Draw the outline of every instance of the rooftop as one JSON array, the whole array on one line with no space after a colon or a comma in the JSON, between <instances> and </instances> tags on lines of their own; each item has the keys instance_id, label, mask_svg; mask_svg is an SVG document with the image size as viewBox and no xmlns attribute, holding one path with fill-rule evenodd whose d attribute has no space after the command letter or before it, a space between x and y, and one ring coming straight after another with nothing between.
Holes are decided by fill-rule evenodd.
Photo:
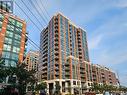
<instances>
[{"instance_id":1,"label":"rooftop","mask_svg":"<svg viewBox=\"0 0 127 95\"><path fill-rule=\"evenodd\" d=\"M76 27L77 28L81 29L86 32L86 30L84 29L79 26L78 26L70 20L70 19L60 12L58 12L53 16L57 16L60 15L67 19L69 23Z\"/></svg>"}]
</instances>

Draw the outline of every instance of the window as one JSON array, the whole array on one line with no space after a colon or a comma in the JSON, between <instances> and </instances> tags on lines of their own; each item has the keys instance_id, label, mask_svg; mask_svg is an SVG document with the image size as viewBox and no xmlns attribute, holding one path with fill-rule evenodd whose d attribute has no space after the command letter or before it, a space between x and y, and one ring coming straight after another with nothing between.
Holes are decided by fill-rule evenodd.
<instances>
[{"instance_id":1,"label":"window","mask_svg":"<svg viewBox=\"0 0 127 95\"><path fill-rule=\"evenodd\" d=\"M77 85L80 85L80 81L77 81Z\"/></svg>"},{"instance_id":2,"label":"window","mask_svg":"<svg viewBox=\"0 0 127 95\"><path fill-rule=\"evenodd\" d=\"M3 14L0 14L0 20L2 21L4 18Z\"/></svg>"},{"instance_id":3,"label":"window","mask_svg":"<svg viewBox=\"0 0 127 95\"><path fill-rule=\"evenodd\" d=\"M9 23L15 25L15 20L13 18L9 18Z\"/></svg>"},{"instance_id":4,"label":"window","mask_svg":"<svg viewBox=\"0 0 127 95\"><path fill-rule=\"evenodd\" d=\"M14 31L14 26L10 25L7 25L7 29L10 30Z\"/></svg>"},{"instance_id":5,"label":"window","mask_svg":"<svg viewBox=\"0 0 127 95\"><path fill-rule=\"evenodd\" d=\"M16 26L20 28L22 28L23 24L22 23L17 21Z\"/></svg>"},{"instance_id":6,"label":"window","mask_svg":"<svg viewBox=\"0 0 127 95\"><path fill-rule=\"evenodd\" d=\"M15 61L11 61L11 66L15 67L16 66L16 62Z\"/></svg>"},{"instance_id":7,"label":"window","mask_svg":"<svg viewBox=\"0 0 127 95\"><path fill-rule=\"evenodd\" d=\"M5 52L5 50L2 54L2 57L5 58L10 58L10 52Z\"/></svg>"},{"instance_id":8,"label":"window","mask_svg":"<svg viewBox=\"0 0 127 95\"><path fill-rule=\"evenodd\" d=\"M21 38L21 36L16 34L15 35L15 39L20 40Z\"/></svg>"},{"instance_id":9,"label":"window","mask_svg":"<svg viewBox=\"0 0 127 95\"><path fill-rule=\"evenodd\" d=\"M1 13L0 16L0 32L2 28L2 22L4 18L4 17Z\"/></svg>"},{"instance_id":10,"label":"window","mask_svg":"<svg viewBox=\"0 0 127 95\"><path fill-rule=\"evenodd\" d=\"M2 22L0 20L0 28L2 28Z\"/></svg>"},{"instance_id":11,"label":"window","mask_svg":"<svg viewBox=\"0 0 127 95\"><path fill-rule=\"evenodd\" d=\"M19 53L20 49L21 48L15 47L13 45L13 52L18 53Z\"/></svg>"},{"instance_id":12,"label":"window","mask_svg":"<svg viewBox=\"0 0 127 95\"><path fill-rule=\"evenodd\" d=\"M14 40L14 43L12 43L16 46L20 46L20 41Z\"/></svg>"},{"instance_id":13,"label":"window","mask_svg":"<svg viewBox=\"0 0 127 95\"><path fill-rule=\"evenodd\" d=\"M22 29L18 28L14 29L16 30L16 33L21 33Z\"/></svg>"},{"instance_id":14,"label":"window","mask_svg":"<svg viewBox=\"0 0 127 95\"><path fill-rule=\"evenodd\" d=\"M12 55L12 59L17 60L18 60L18 54L13 53Z\"/></svg>"},{"instance_id":15,"label":"window","mask_svg":"<svg viewBox=\"0 0 127 95\"><path fill-rule=\"evenodd\" d=\"M88 86L90 86L90 83L88 83Z\"/></svg>"},{"instance_id":16,"label":"window","mask_svg":"<svg viewBox=\"0 0 127 95\"><path fill-rule=\"evenodd\" d=\"M13 37L13 32L7 30L6 32L6 36L9 37Z\"/></svg>"},{"instance_id":17,"label":"window","mask_svg":"<svg viewBox=\"0 0 127 95\"><path fill-rule=\"evenodd\" d=\"M76 85L76 81L73 81L73 85Z\"/></svg>"},{"instance_id":18,"label":"window","mask_svg":"<svg viewBox=\"0 0 127 95\"><path fill-rule=\"evenodd\" d=\"M5 66L9 66L9 62L6 58L5 62Z\"/></svg>"},{"instance_id":19,"label":"window","mask_svg":"<svg viewBox=\"0 0 127 95\"><path fill-rule=\"evenodd\" d=\"M11 51L11 45L4 44L4 50L9 51Z\"/></svg>"},{"instance_id":20,"label":"window","mask_svg":"<svg viewBox=\"0 0 127 95\"><path fill-rule=\"evenodd\" d=\"M10 44L12 44L12 39L8 38L5 38L5 43Z\"/></svg>"}]
</instances>

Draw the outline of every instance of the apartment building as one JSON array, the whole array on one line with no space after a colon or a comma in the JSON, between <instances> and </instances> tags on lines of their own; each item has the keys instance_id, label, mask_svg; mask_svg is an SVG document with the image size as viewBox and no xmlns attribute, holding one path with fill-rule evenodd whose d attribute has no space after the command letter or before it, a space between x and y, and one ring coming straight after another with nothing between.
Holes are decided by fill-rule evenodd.
<instances>
[{"instance_id":1,"label":"apartment building","mask_svg":"<svg viewBox=\"0 0 127 95\"><path fill-rule=\"evenodd\" d=\"M5 65L8 66L17 66L15 65L19 62L20 63L23 61L25 53L26 53L27 38L26 27L26 22L23 20L16 16L11 13L10 14L9 8L2 8L5 7L7 7L7 4L6 6L2 5L4 6L2 7L0 7L1 8L3 9L0 9L0 57L5 59ZM3 6L1 5L0 5L0 6ZM0 3L1 4L3 3Z\"/></svg>"},{"instance_id":2,"label":"apartment building","mask_svg":"<svg viewBox=\"0 0 127 95\"><path fill-rule=\"evenodd\" d=\"M29 70L33 70L38 71L38 62L39 56L39 52L37 51L30 50L26 55L26 57L24 61L27 66L26 68L29 72Z\"/></svg>"},{"instance_id":3,"label":"apartment building","mask_svg":"<svg viewBox=\"0 0 127 95\"><path fill-rule=\"evenodd\" d=\"M47 92L49 93L53 93L54 90L55 92L55 86L58 82L61 87L60 91L65 94L69 92L72 92L70 93L74 94L76 90L79 93L83 93L85 89L90 87L90 86L93 82L102 83L113 83L116 84L113 81L113 79L109 79L106 77L107 75L106 73L108 72L112 74L113 73L109 71L104 68L105 69L101 69L101 66L94 65L90 63L89 55L88 51L88 47L86 31L72 23L69 19L60 13L59 13L55 15L54 15L50 21L47 27L41 32L40 37L40 42L39 71L39 80L40 82L44 80L47 82L48 89ZM115 81L116 79L116 78L114 74L112 75L109 74L109 76L114 78ZM102 73L101 75L101 70L104 71L104 75ZM103 75L105 78L106 79L103 79ZM108 82L107 81L107 80L111 80Z\"/></svg>"}]
</instances>

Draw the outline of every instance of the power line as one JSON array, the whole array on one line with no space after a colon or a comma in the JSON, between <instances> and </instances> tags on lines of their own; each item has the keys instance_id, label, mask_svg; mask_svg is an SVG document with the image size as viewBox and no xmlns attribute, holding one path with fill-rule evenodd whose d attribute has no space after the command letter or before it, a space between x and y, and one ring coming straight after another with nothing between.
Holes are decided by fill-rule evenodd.
<instances>
[{"instance_id":1,"label":"power line","mask_svg":"<svg viewBox=\"0 0 127 95\"><path fill-rule=\"evenodd\" d=\"M38 19L29 8L28 6L27 8L26 2L25 4L23 0L21 0L22 2L30 12L36 19L39 23L39 24L43 26L40 21ZM43 27L43 28L44 28L45 27Z\"/></svg>"},{"instance_id":2,"label":"power line","mask_svg":"<svg viewBox=\"0 0 127 95\"><path fill-rule=\"evenodd\" d=\"M16 33L20 34L21 37L21 34L22 34L26 37L27 39L28 37L30 43L30 41L34 44L34 48L36 45L36 48L40 49L40 47L33 41L27 36L26 35L26 34L22 32L23 33L19 33L18 32ZM8 18L5 19L10 20ZM12 24L11 21L10 23ZM20 31L18 28L17 29Z\"/></svg>"},{"instance_id":3,"label":"power line","mask_svg":"<svg viewBox=\"0 0 127 95\"><path fill-rule=\"evenodd\" d=\"M40 47L33 41L29 38L28 38L34 45L40 49Z\"/></svg>"},{"instance_id":4,"label":"power line","mask_svg":"<svg viewBox=\"0 0 127 95\"><path fill-rule=\"evenodd\" d=\"M50 18L51 18L48 12L42 2L42 0L40 0L40 2L46 13L49 17Z\"/></svg>"},{"instance_id":5,"label":"power line","mask_svg":"<svg viewBox=\"0 0 127 95\"><path fill-rule=\"evenodd\" d=\"M38 7L42 12L42 13L48 22L48 19L44 12L43 11L43 10L39 5L37 1L35 0L36 3ZM42 7L43 7L43 6L42 5Z\"/></svg>"},{"instance_id":6,"label":"power line","mask_svg":"<svg viewBox=\"0 0 127 95\"><path fill-rule=\"evenodd\" d=\"M32 1L30 0L29 0L32 6L34 6L35 9L40 16L43 20L46 25L47 25L47 23L45 19L44 18L36 8L36 7Z\"/></svg>"},{"instance_id":7,"label":"power line","mask_svg":"<svg viewBox=\"0 0 127 95\"><path fill-rule=\"evenodd\" d=\"M29 17L26 13L16 2L15 3L30 20L36 26L37 29L41 31L39 28L32 20L31 18L29 18ZM36 46L37 48L40 49L40 47L33 41L29 37L26 37L35 45L34 47ZM39 13L34 4L33 4L33 2L31 2L32 5L34 5L35 8L39 14ZM46 24L46 21L44 20ZM26 36L26 34L23 33ZM26 4L25 4L26 5ZM29 9L29 8L28 8ZM32 12L31 13L32 13ZM44 18L43 18L44 19Z\"/></svg>"},{"instance_id":8,"label":"power line","mask_svg":"<svg viewBox=\"0 0 127 95\"><path fill-rule=\"evenodd\" d=\"M32 20L21 7L15 2L15 3L22 11L29 19L36 27L40 32L41 30Z\"/></svg>"},{"instance_id":9,"label":"power line","mask_svg":"<svg viewBox=\"0 0 127 95\"><path fill-rule=\"evenodd\" d=\"M41 49L39 49L35 46L28 40L29 41L29 45L30 44L39 51Z\"/></svg>"},{"instance_id":10,"label":"power line","mask_svg":"<svg viewBox=\"0 0 127 95\"><path fill-rule=\"evenodd\" d=\"M32 21L29 17L18 4L15 2L16 4L23 12L30 20L36 27L36 29L37 27L39 31L40 30L41 31L37 25ZM40 48L36 43L29 38L28 38L36 47ZM25 36L27 35L25 34L24 34Z\"/></svg>"}]
</instances>

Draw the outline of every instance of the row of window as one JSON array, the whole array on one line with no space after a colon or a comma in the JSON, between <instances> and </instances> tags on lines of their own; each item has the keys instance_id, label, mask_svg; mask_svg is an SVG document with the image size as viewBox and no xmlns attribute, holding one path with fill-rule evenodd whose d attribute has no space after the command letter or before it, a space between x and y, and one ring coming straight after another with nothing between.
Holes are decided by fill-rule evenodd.
<instances>
[{"instance_id":1,"label":"row of window","mask_svg":"<svg viewBox=\"0 0 127 95\"><path fill-rule=\"evenodd\" d=\"M0 16L0 32L2 28L2 24L4 17L1 13Z\"/></svg>"},{"instance_id":2,"label":"row of window","mask_svg":"<svg viewBox=\"0 0 127 95\"><path fill-rule=\"evenodd\" d=\"M12 67L16 66L16 61L11 60L7 59L5 59L5 66L14 66Z\"/></svg>"},{"instance_id":3,"label":"row of window","mask_svg":"<svg viewBox=\"0 0 127 95\"><path fill-rule=\"evenodd\" d=\"M0 20L0 32L2 28L2 22Z\"/></svg>"},{"instance_id":4,"label":"row of window","mask_svg":"<svg viewBox=\"0 0 127 95\"><path fill-rule=\"evenodd\" d=\"M8 44L9 45L5 44L4 45L4 46L3 50L7 51L11 51L12 49L12 52L19 53L20 49L19 47L18 47L13 46L12 48L12 46Z\"/></svg>"},{"instance_id":5,"label":"row of window","mask_svg":"<svg viewBox=\"0 0 127 95\"><path fill-rule=\"evenodd\" d=\"M13 36L16 40L20 40L21 39L21 35L15 34L11 31L6 30L8 31L6 31L6 36L9 37L13 38Z\"/></svg>"},{"instance_id":6,"label":"row of window","mask_svg":"<svg viewBox=\"0 0 127 95\"><path fill-rule=\"evenodd\" d=\"M15 25L20 28L22 29L23 23L20 22L10 17L9 20L9 24Z\"/></svg>"},{"instance_id":7,"label":"row of window","mask_svg":"<svg viewBox=\"0 0 127 95\"><path fill-rule=\"evenodd\" d=\"M14 27L16 26L16 27L15 31L20 33L22 30L23 23L20 22L10 17L9 20L8 24L9 23L7 26L7 29L10 30L14 31ZM2 24L4 17L4 15L2 14L0 14L0 32L1 30Z\"/></svg>"},{"instance_id":8,"label":"row of window","mask_svg":"<svg viewBox=\"0 0 127 95\"><path fill-rule=\"evenodd\" d=\"M17 33L21 33L22 31L23 30L12 25L8 24L7 26L7 30L11 30L13 33L15 31Z\"/></svg>"},{"instance_id":9,"label":"row of window","mask_svg":"<svg viewBox=\"0 0 127 95\"><path fill-rule=\"evenodd\" d=\"M5 39L5 43L8 44L12 44L16 46L20 47L20 41L18 40L13 40L15 39L6 37ZM18 37L15 36L16 39L18 39ZM20 39L21 38L19 38L19 39Z\"/></svg>"},{"instance_id":10,"label":"row of window","mask_svg":"<svg viewBox=\"0 0 127 95\"><path fill-rule=\"evenodd\" d=\"M4 17L4 15L2 14L0 14L0 21L3 21Z\"/></svg>"},{"instance_id":11,"label":"row of window","mask_svg":"<svg viewBox=\"0 0 127 95\"><path fill-rule=\"evenodd\" d=\"M18 60L18 54L16 53L12 53L7 51L3 51L2 56L4 58L10 58L16 60Z\"/></svg>"}]
</instances>

